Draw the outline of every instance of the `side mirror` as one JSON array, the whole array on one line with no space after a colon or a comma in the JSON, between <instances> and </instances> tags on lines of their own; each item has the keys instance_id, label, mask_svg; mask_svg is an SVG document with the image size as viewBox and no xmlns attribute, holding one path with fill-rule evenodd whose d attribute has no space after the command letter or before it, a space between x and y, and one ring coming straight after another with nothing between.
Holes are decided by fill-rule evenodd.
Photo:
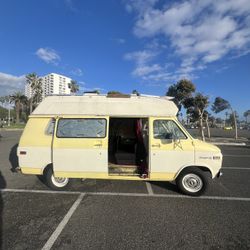
<instances>
[{"instance_id":1,"label":"side mirror","mask_svg":"<svg viewBox=\"0 0 250 250\"><path fill-rule=\"evenodd\" d=\"M174 136L173 133L167 133L164 135L164 139L170 140L174 140Z\"/></svg>"}]
</instances>

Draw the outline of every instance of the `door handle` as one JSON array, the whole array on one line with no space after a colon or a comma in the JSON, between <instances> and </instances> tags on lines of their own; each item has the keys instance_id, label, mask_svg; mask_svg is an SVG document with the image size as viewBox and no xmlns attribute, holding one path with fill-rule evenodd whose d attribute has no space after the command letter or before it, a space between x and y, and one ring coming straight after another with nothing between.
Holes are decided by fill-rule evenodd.
<instances>
[{"instance_id":1,"label":"door handle","mask_svg":"<svg viewBox=\"0 0 250 250\"><path fill-rule=\"evenodd\" d=\"M96 141L94 144L95 147L101 147L102 146L102 142L100 141Z\"/></svg>"},{"instance_id":2,"label":"door handle","mask_svg":"<svg viewBox=\"0 0 250 250\"><path fill-rule=\"evenodd\" d=\"M152 147L156 147L160 148L161 147L160 143L156 143L158 144L152 144Z\"/></svg>"}]
</instances>

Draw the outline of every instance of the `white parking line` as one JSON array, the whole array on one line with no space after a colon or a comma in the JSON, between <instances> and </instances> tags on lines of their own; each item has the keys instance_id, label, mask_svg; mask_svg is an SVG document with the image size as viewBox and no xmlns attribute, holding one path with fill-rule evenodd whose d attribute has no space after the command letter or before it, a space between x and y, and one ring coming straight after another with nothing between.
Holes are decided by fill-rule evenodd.
<instances>
[{"instance_id":1,"label":"white parking line","mask_svg":"<svg viewBox=\"0 0 250 250\"><path fill-rule=\"evenodd\" d=\"M147 190L149 195L153 195L154 194L153 191L151 184L148 182L146 182L146 184Z\"/></svg>"},{"instance_id":2,"label":"white parking line","mask_svg":"<svg viewBox=\"0 0 250 250\"><path fill-rule=\"evenodd\" d=\"M104 195L111 196L119 196L138 197L147 197L166 198L176 198L195 199L214 200L220 200L239 201L250 201L250 198L246 197L229 197L211 196L206 196L194 197L185 195L181 195L175 194L177 195L171 194L155 194L151 195L142 193L117 193L99 192L92 192L94 193L92 193L90 192L85 194L92 195L101 195L106 196Z\"/></svg>"},{"instance_id":3,"label":"white parking line","mask_svg":"<svg viewBox=\"0 0 250 250\"><path fill-rule=\"evenodd\" d=\"M66 225L77 208L81 202L85 194L83 193L79 195L79 196L67 213L56 229L46 243L43 247L42 250L50 250L60 234Z\"/></svg>"},{"instance_id":4,"label":"white parking line","mask_svg":"<svg viewBox=\"0 0 250 250\"><path fill-rule=\"evenodd\" d=\"M225 170L223 169L228 169L241 170L250 170L250 168L240 167L224 167L221 169Z\"/></svg>"},{"instance_id":5,"label":"white parking line","mask_svg":"<svg viewBox=\"0 0 250 250\"><path fill-rule=\"evenodd\" d=\"M241 157L239 158L243 157L250 158L250 155L231 155L223 154L224 157Z\"/></svg>"},{"instance_id":6,"label":"white parking line","mask_svg":"<svg viewBox=\"0 0 250 250\"><path fill-rule=\"evenodd\" d=\"M59 194L70 194L68 195L77 194L87 195L110 196L117 196L138 197L144 197L165 198L169 198L190 199L215 200L219 200L240 201L250 201L250 197L236 197L210 196L206 196L194 197L185 195L173 194L162 194L134 193L127 193L107 192L90 192L64 191L60 191L40 190L33 190L5 189L0 189L1 194L2 193L13 192L22 193L20 192L29 193L43 193L54 194L52 193Z\"/></svg>"},{"instance_id":7,"label":"white parking line","mask_svg":"<svg viewBox=\"0 0 250 250\"><path fill-rule=\"evenodd\" d=\"M74 191L60 191L44 190L36 190L20 189L0 189L0 192L6 192L23 193L36 193L53 194L71 194L69 195L78 194L78 195L84 192Z\"/></svg>"}]
</instances>

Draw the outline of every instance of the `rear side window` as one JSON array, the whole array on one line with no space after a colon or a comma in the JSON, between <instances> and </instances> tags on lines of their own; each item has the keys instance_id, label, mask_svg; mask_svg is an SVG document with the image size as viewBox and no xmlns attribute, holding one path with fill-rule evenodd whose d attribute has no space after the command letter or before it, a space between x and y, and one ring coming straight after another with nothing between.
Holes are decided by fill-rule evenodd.
<instances>
[{"instance_id":1,"label":"rear side window","mask_svg":"<svg viewBox=\"0 0 250 250\"><path fill-rule=\"evenodd\" d=\"M50 119L50 120L45 130L45 134L48 135L53 135L55 124L55 119L54 118Z\"/></svg>"},{"instance_id":2,"label":"rear side window","mask_svg":"<svg viewBox=\"0 0 250 250\"><path fill-rule=\"evenodd\" d=\"M59 120L57 130L57 137L62 138L104 138L106 135L106 119L92 119L86 118L74 119L70 119L64 118Z\"/></svg>"}]
</instances>

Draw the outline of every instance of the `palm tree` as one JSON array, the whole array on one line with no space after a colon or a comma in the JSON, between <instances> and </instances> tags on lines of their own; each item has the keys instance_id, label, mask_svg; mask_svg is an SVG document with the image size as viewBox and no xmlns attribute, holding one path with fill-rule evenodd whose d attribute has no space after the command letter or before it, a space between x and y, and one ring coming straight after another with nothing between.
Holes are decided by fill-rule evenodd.
<instances>
[{"instance_id":1,"label":"palm tree","mask_svg":"<svg viewBox=\"0 0 250 250\"><path fill-rule=\"evenodd\" d=\"M244 116L246 119L246 123L248 123L248 116L250 116L250 110L248 110L244 112Z\"/></svg>"},{"instance_id":2,"label":"palm tree","mask_svg":"<svg viewBox=\"0 0 250 250\"><path fill-rule=\"evenodd\" d=\"M71 81L68 85L70 89L70 91L73 95L74 94L79 91L79 84L78 86L77 81L73 80L71 80Z\"/></svg>"},{"instance_id":3,"label":"palm tree","mask_svg":"<svg viewBox=\"0 0 250 250\"><path fill-rule=\"evenodd\" d=\"M20 113L22 109L22 104L26 104L24 103L27 102L27 97L20 92L17 92L12 95L10 95L10 100L12 103L13 101L15 105L16 117L16 123L19 123L20 121Z\"/></svg>"},{"instance_id":4,"label":"palm tree","mask_svg":"<svg viewBox=\"0 0 250 250\"><path fill-rule=\"evenodd\" d=\"M42 84L41 77L40 79L36 73L31 73L27 75L26 76L26 81L27 83L30 87L31 91L31 96L29 100L30 111L30 115L32 113L33 109L33 107L37 105L42 99Z\"/></svg>"}]
</instances>

